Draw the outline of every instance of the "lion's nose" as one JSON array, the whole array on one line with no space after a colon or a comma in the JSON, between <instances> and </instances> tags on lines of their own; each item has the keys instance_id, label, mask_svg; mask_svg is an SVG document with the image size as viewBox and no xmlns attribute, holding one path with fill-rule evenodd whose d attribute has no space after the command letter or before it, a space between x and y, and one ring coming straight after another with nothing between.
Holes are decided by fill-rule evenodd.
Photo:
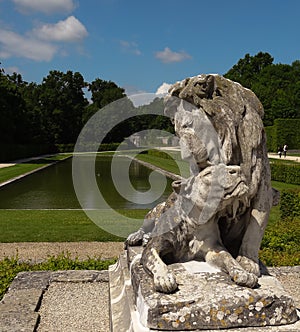
<instances>
[{"instance_id":1,"label":"lion's nose","mask_svg":"<svg viewBox=\"0 0 300 332\"><path fill-rule=\"evenodd\" d=\"M238 166L230 166L229 170L228 168L228 173L231 175L239 176L240 174L240 167Z\"/></svg>"},{"instance_id":2,"label":"lion's nose","mask_svg":"<svg viewBox=\"0 0 300 332\"><path fill-rule=\"evenodd\" d=\"M178 194L180 193L180 191L182 184L182 180L177 180L173 182L172 183L172 187L174 191Z\"/></svg>"}]
</instances>

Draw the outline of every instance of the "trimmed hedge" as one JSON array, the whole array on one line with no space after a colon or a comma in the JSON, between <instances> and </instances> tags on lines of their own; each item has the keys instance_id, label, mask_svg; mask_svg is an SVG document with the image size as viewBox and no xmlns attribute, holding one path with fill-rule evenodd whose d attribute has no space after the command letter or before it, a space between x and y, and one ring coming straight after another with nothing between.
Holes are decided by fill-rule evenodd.
<instances>
[{"instance_id":1,"label":"trimmed hedge","mask_svg":"<svg viewBox=\"0 0 300 332\"><path fill-rule=\"evenodd\" d=\"M93 143L89 145L85 145L82 149L82 151L89 151L93 152L97 150L98 148L98 151L115 151L120 145L120 144L125 147L126 149L127 145L126 143L107 143L99 144ZM74 150L75 144L57 144L56 147L58 151L58 152L62 153L67 152L71 152L71 154Z\"/></svg>"},{"instance_id":2,"label":"trimmed hedge","mask_svg":"<svg viewBox=\"0 0 300 332\"><path fill-rule=\"evenodd\" d=\"M281 193L280 204L280 211L281 217L282 219L289 218L300 217L300 189L291 189L287 190L283 190Z\"/></svg>"},{"instance_id":3,"label":"trimmed hedge","mask_svg":"<svg viewBox=\"0 0 300 332\"><path fill-rule=\"evenodd\" d=\"M55 153L56 149L55 148L45 144L25 144L27 145L21 144L0 144L0 162L5 162L25 158L42 155L44 154Z\"/></svg>"},{"instance_id":4,"label":"trimmed hedge","mask_svg":"<svg viewBox=\"0 0 300 332\"><path fill-rule=\"evenodd\" d=\"M272 180L287 183L295 184L300 185L300 163L299 165L295 164L291 164L274 161L270 163Z\"/></svg>"},{"instance_id":5,"label":"trimmed hedge","mask_svg":"<svg viewBox=\"0 0 300 332\"><path fill-rule=\"evenodd\" d=\"M287 144L289 149L300 149L300 119L274 119L274 125L265 128L266 133L267 137L267 147L269 151L277 152L279 146L284 146L282 145Z\"/></svg>"},{"instance_id":6,"label":"trimmed hedge","mask_svg":"<svg viewBox=\"0 0 300 332\"><path fill-rule=\"evenodd\" d=\"M101 144L98 150L99 151L114 151L119 147L120 143L104 143L102 144Z\"/></svg>"},{"instance_id":7,"label":"trimmed hedge","mask_svg":"<svg viewBox=\"0 0 300 332\"><path fill-rule=\"evenodd\" d=\"M280 218L273 223L268 224L261 244L261 248L259 256L262 261L268 266L294 266L300 264L300 189L286 189L281 191L280 208Z\"/></svg>"}]
</instances>

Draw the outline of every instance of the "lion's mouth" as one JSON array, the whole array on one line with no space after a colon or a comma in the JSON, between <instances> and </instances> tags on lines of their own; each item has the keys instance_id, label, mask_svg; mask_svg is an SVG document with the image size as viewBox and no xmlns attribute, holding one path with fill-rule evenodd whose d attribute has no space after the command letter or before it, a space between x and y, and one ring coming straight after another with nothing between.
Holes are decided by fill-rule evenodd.
<instances>
[{"instance_id":1,"label":"lion's mouth","mask_svg":"<svg viewBox=\"0 0 300 332\"><path fill-rule=\"evenodd\" d=\"M225 199L228 199L232 197L239 197L243 195L248 191L248 187L243 180L241 180L229 191L228 190L224 196Z\"/></svg>"}]
</instances>

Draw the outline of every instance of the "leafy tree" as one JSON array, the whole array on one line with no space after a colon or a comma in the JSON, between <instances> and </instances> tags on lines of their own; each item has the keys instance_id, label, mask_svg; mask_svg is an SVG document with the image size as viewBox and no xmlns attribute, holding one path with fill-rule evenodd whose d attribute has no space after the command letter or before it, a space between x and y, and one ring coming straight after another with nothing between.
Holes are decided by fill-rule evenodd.
<instances>
[{"instance_id":1,"label":"leafy tree","mask_svg":"<svg viewBox=\"0 0 300 332\"><path fill-rule=\"evenodd\" d=\"M252 89L254 93L258 96L264 107L265 111L264 124L267 126L273 125L275 119L280 118L300 118L300 61L298 60L292 63L292 65L284 64L273 64L273 58L267 53L260 52L254 56L246 54L244 59L240 59L237 64L232 67L224 76L240 83L244 86Z\"/></svg>"},{"instance_id":2,"label":"leafy tree","mask_svg":"<svg viewBox=\"0 0 300 332\"><path fill-rule=\"evenodd\" d=\"M25 122L24 121L25 117L24 110L24 102L20 93L18 86L22 84L26 84L22 79L21 75L16 74L12 76L6 75L3 69L0 69L0 137L1 143L6 143L21 142L22 140L26 140L26 133L24 129Z\"/></svg>"},{"instance_id":3,"label":"leafy tree","mask_svg":"<svg viewBox=\"0 0 300 332\"><path fill-rule=\"evenodd\" d=\"M84 95L83 88L85 88L86 84L81 74L77 72L68 71L65 73L58 71L50 71L49 75L44 79L40 87L40 99L41 119L42 129L45 133L49 143L70 143L75 142L82 126L82 117L84 109L88 104L88 102Z\"/></svg>"},{"instance_id":4,"label":"leafy tree","mask_svg":"<svg viewBox=\"0 0 300 332\"><path fill-rule=\"evenodd\" d=\"M126 95L123 88L118 87L114 82L110 81L106 81L99 78L96 78L92 83L88 84L88 89L92 94L92 98L91 96L92 103L85 108L83 115L83 123L86 123L90 118L93 115L99 110L111 103L117 100L125 97Z\"/></svg>"},{"instance_id":5,"label":"leafy tree","mask_svg":"<svg viewBox=\"0 0 300 332\"><path fill-rule=\"evenodd\" d=\"M257 77L263 69L272 64L274 60L272 56L268 53L259 52L256 56L250 56L250 54L246 54L244 58L239 60L237 64L232 67L224 76L234 81L238 82L247 88L251 88Z\"/></svg>"},{"instance_id":6,"label":"leafy tree","mask_svg":"<svg viewBox=\"0 0 300 332\"><path fill-rule=\"evenodd\" d=\"M265 110L264 125L273 125L274 119L281 118L296 118L300 116L299 98L300 94L300 76L296 76L292 66L285 64L273 64L264 69L257 78L256 82L253 84L252 89L261 101Z\"/></svg>"},{"instance_id":7,"label":"leafy tree","mask_svg":"<svg viewBox=\"0 0 300 332\"><path fill-rule=\"evenodd\" d=\"M97 78L90 84L88 86L89 91L92 93L92 98L91 98L94 104L100 109L112 102L117 100L126 96L125 91L124 89L117 86L114 82L110 81L106 81L99 78Z\"/></svg>"}]
</instances>

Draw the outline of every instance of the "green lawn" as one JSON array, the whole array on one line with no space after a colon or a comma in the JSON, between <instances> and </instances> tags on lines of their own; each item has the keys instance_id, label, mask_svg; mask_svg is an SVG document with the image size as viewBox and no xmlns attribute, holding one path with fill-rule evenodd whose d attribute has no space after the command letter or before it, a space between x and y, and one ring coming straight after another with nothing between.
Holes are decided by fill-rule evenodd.
<instances>
[{"instance_id":1,"label":"green lawn","mask_svg":"<svg viewBox=\"0 0 300 332\"><path fill-rule=\"evenodd\" d=\"M58 154L60 155L55 155L50 157L38 159L23 163L17 164L16 165L2 168L0 168L0 183L2 183L9 180L37 169L53 163L59 160L62 160L70 156L70 154Z\"/></svg>"},{"instance_id":2,"label":"green lawn","mask_svg":"<svg viewBox=\"0 0 300 332\"><path fill-rule=\"evenodd\" d=\"M88 241L98 241L102 242L111 241L123 241L124 238L113 235L103 230L91 221L82 210L0 210L0 242L65 242ZM128 234L136 230L140 225L140 220L143 219L148 210L123 210L118 212L125 216L138 219L135 225L128 225ZM112 223L108 229L115 229L116 235L119 229L122 225L116 221L111 221L107 212L104 217L106 223Z\"/></svg>"},{"instance_id":3,"label":"green lawn","mask_svg":"<svg viewBox=\"0 0 300 332\"><path fill-rule=\"evenodd\" d=\"M140 154L135 157L138 159L147 162L156 166L160 168L168 171L172 173L180 175L184 177L188 177L190 174L189 168L189 164L187 162L180 160L167 159L156 156L145 154Z\"/></svg>"},{"instance_id":4,"label":"green lawn","mask_svg":"<svg viewBox=\"0 0 300 332\"><path fill-rule=\"evenodd\" d=\"M99 227L89 219L89 218L82 210L0 210L0 242L54 242L93 241L123 241L125 237L119 237L111 234L120 234L119 228L122 228L124 232L130 233L139 227L141 222L148 210L125 210L119 211L122 215L130 217L131 221L127 224L116 219L110 217L109 211L104 211L100 213L103 220L98 223ZM288 265L298 264L299 260L299 254L295 253L295 245L287 247L287 242L292 243L296 243L294 237L298 236L299 220L287 222L281 220L279 205L272 208L269 221L264 239L265 247L262 252L262 256L269 265L275 262L275 265L290 264ZM187 163L180 161L162 158L154 155L141 154L137 157L142 160L153 164L168 171L179 174L179 168L189 175L189 168ZM39 160L34 163L18 165L20 173L25 172L31 167L39 167L44 164L53 162L52 158L49 160ZM276 181L272 181L272 186L278 190L299 188L299 186ZM0 170L0 179L4 172L8 177L17 174L10 171L17 168L15 166ZM283 250L277 249L278 244L276 239L280 239ZM293 237L286 242L287 234ZM108 229L111 232L107 232L102 229ZM291 235L289 230L293 230Z\"/></svg>"}]
</instances>

